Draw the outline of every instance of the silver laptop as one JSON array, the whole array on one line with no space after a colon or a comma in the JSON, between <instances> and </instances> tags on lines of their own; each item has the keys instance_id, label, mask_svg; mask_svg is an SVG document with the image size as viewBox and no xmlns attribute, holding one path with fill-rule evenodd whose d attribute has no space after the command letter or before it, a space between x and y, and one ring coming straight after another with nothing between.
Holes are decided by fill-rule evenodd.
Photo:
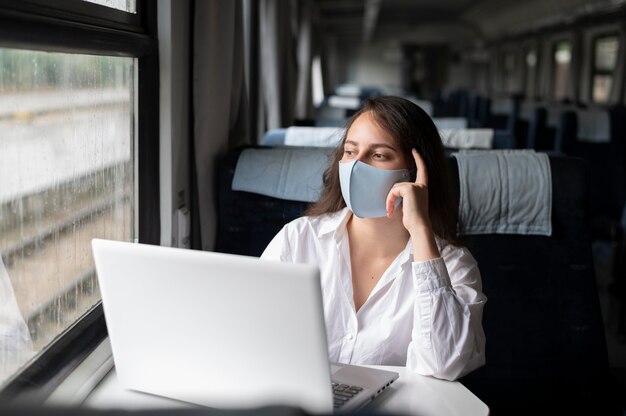
<instances>
[{"instance_id":1,"label":"silver laptop","mask_svg":"<svg viewBox=\"0 0 626 416\"><path fill-rule=\"evenodd\" d=\"M314 413L353 410L365 405L398 378L397 373L356 366L329 363L318 267L310 265L289 264L243 256L94 239L92 246L114 360L119 381L125 388L218 408L246 408L273 405L297 406ZM340 391L334 394L331 386Z\"/></svg>"}]
</instances>

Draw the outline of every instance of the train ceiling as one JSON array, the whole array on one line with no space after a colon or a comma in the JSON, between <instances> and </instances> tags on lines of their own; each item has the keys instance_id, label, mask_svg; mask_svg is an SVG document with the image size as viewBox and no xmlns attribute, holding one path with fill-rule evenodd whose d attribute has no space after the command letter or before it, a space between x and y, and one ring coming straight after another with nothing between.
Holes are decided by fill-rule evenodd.
<instances>
[{"instance_id":1,"label":"train ceiling","mask_svg":"<svg viewBox=\"0 0 626 416\"><path fill-rule=\"evenodd\" d=\"M464 27L462 28L473 33L476 39L483 41L560 24L585 16L623 10L626 4L625 0L446 0L316 0L325 33L331 34L340 41L353 43L358 42L370 42L372 38L398 37L409 36L424 27L437 28Z\"/></svg>"}]
</instances>

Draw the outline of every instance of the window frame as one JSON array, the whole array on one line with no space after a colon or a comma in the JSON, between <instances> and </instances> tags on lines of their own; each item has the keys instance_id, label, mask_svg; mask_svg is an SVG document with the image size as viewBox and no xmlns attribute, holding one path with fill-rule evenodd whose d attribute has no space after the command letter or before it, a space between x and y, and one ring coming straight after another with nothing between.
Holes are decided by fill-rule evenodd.
<instances>
[{"instance_id":1,"label":"window frame","mask_svg":"<svg viewBox=\"0 0 626 416\"><path fill-rule=\"evenodd\" d=\"M45 0L29 0L18 3L8 0L0 0L0 47L14 48L67 53L77 53L132 57L137 58L136 76L137 80L135 126L137 153L137 204L138 240L143 243L160 244L159 165L159 66L157 32L157 4L146 0L137 0L137 13L133 14L80 0L58 0L53 7ZM29 404L42 403L53 389L92 351L106 338L107 334L102 305L99 301L91 310L73 324L19 371L4 382L0 395L0 400L13 401L27 399Z\"/></svg>"},{"instance_id":2,"label":"window frame","mask_svg":"<svg viewBox=\"0 0 626 416\"><path fill-rule=\"evenodd\" d=\"M620 36L618 32L614 31L608 31L606 32L598 33L593 36L591 40L590 66L589 77L589 102L593 104L605 105L609 102L599 102L594 99L593 91L594 87L594 80L596 75L610 75L615 80L615 73L617 65L611 70L600 70L596 68L596 48L599 40L610 38L616 38L618 42L618 56L619 54L619 50L623 47L620 44Z\"/></svg>"},{"instance_id":3,"label":"window frame","mask_svg":"<svg viewBox=\"0 0 626 416\"><path fill-rule=\"evenodd\" d=\"M18 2L7 0L0 0L0 6L3 14L13 14L17 16L21 14L27 15L31 18L54 19L60 21L81 23L91 26L98 26L139 33L146 33L146 19L148 13L144 13L145 4L144 0L136 0L136 13L131 13L106 6L81 0L56 0L52 2L48 0L22 0Z\"/></svg>"}]
</instances>

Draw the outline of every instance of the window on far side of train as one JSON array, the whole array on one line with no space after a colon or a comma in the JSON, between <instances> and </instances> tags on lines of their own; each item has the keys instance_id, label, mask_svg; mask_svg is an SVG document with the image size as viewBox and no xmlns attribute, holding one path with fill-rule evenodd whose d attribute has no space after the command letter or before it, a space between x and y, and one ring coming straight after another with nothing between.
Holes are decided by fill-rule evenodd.
<instances>
[{"instance_id":1,"label":"window on far side of train","mask_svg":"<svg viewBox=\"0 0 626 416\"><path fill-rule=\"evenodd\" d=\"M11 49L0 49L0 179L0 386L99 302L100 298L90 247L90 240L95 237L130 241L136 237L134 123L136 58L56 53Z\"/></svg>"},{"instance_id":2,"label":"window on far side of train","mask_svg":"<svg viewBox=\"0 0 626 416\"><path fill-rule=\"evenodd\" d=\"M553 78L554 81L553 86L553 98L558 101L568 98L568 85L572 55L572 45L570 41L559 41L555 46L553 58L554 67Z\"/></svg>"},{"instance_id":3,"label":"window on far side of train","mask_svg":"<svg viewBox=\"0 0 626 416\"><path fill-rule=\"evenodd\" d=\"M321 59L319 55L318 55L313 58L312 63L312 67L311 71L312 75L311 80L312 89L313 101L315 107L319 107L324 99L323 78L322 72Z\"/></svg>"},{"instance_id":4,"label":"window on far side of train","mask_svg":"<svg viewBox=\"0 0 626 416\"><path fill-rule=\"evenodd\" d=\"M594 46L594 58L592 64L592 76L591 89L592 101L595 103L607 103L609 100L613 83L614 71L616 67L619 45L619 38L616 36L603 36L595 39Z\"/></svg>"}]
</instances>

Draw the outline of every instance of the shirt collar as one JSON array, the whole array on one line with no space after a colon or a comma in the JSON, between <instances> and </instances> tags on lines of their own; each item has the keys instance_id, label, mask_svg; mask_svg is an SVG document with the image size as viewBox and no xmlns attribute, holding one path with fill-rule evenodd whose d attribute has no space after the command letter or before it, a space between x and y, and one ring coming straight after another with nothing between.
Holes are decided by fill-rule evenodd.
<instances>
[{"instance_id":1,"label":"shirt collar","mask_svg":"<svg viewBox=\"0 0 626 416\"><path fill-rule=\"evenodd\" d=\"M399 263L402 266L410 262L412 262L413 258L412 240L409 238L406 245L405 249L400 253L398 257Z\"/></svg>"},{"instance_id":2,"label":"shirt collar","mask_svg":"<svg viewBox=\"0 0 626 416\"><path fill-rule=\"evenodd\" d=\"M346 232L346 225L352 214L349 208L345 207L343 209L334 213L328 214L328 216L320 228L318 237L322 237L331 234L338 243L342 239ZM399 264L402 266L407 263L412 261L412 242L410 237L405 248L399 255Z\"/></svg>"},{"instance_id":3,"label":"shirt collar","mask_svg":"<svg viewBox=\"0 0 626 416\"><path fill-rule=\"evenodd\" d=\"M334 213L328 214L326 221L324 221L319 231L318 238L332 233L336 240L339 240L345 231L346 229L346 225L352 214L348 207L344 207L343 209Z\"/></svg>"}]
</instances>

